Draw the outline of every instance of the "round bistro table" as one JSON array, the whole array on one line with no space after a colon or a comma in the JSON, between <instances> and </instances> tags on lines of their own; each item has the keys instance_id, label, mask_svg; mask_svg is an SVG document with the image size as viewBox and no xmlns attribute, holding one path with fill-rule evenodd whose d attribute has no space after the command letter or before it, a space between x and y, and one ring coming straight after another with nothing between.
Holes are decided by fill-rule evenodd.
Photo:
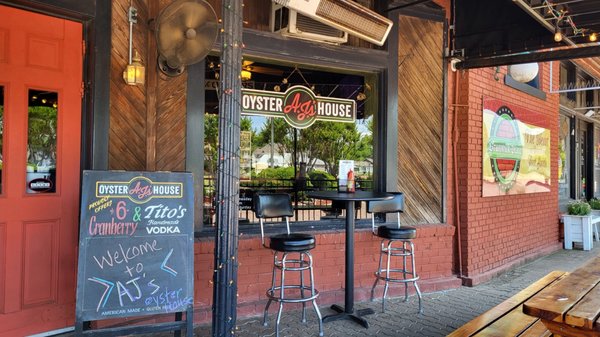
<instances>
[{"instance_id":1,"label":"round bistro table","mask_svg":"<svg viewBox=\"0 0 600 337\"><path fill-rule=\"evenodd\" d=\"M338 313L323 317L323 322L328 322L343 319L353 320L366 328L370 327L368 323L362 316L373 314L373 310L369 308L360 310L354 310L354 234L355 224L354 220L355 204L356 201L365 201L388 200L393 198L392 194L380 192L363 191L349 192L327 191L312 191L307 193L308 196L315 199L319 199L340 201L344 201L346 206L346 215L345 219L346 231L345 250L346 248L345 259L345 303L344 307L335 304L330 307Z\"/></svg>"}]
</instances>

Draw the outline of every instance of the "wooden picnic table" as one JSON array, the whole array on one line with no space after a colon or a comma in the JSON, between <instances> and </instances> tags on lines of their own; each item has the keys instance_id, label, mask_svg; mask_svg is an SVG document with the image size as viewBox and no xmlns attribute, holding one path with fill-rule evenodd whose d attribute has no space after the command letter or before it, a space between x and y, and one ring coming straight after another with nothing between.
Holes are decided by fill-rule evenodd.
<instances>
[{"instance_id":1,"label":"wooden picnic table","mask_svg":"<svg viewBox=\"0 0 600 337\"><path fill-rule=\"evenodd\" d=\"M545 288L525 302L523 306L523 312L528 315L540 318L543 323L555 336L572 337L594 336L600 337L600 257L596 257L581 267Z\"/></svg>"}]
</instances>

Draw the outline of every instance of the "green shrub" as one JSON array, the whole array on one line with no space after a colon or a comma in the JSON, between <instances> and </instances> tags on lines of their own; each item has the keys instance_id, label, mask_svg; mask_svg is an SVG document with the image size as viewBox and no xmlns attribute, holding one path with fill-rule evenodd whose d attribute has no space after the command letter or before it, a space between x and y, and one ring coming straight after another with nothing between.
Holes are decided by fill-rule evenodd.
<instances>
[{"instance_id":1,"label":"green shrub","mask_svg":"<svg viewBox=\"0 0 600 337\"><path fill-rule=\"evenodd\" d=\"M567 209L569 215L576 215L583 216L588 215L591 213L591 209L590 204L584 201L576 201L569 204Z\"/></svg>"},{"instance_id":2,"label":"green shrub","mask_svg":"<svg viewBox=\"0 0 600 337\"><path fill-rule=\"evenodd\" d=\"M319 189L327 187L331 187L332 183L336 181L336 177L332 175L327 172L318 170L314 170L308 173L308 175L311 183L315 188L319 188Z\"/></svg>"},{"instance_id":3,"label":"green shrub","mask_svg":"<svg viewBox=\"0 0 600 337\"><path fill-rule=\"evenodd\" d=\"M294 167L280 167L278 168L266 168L256 175L256 178L263 179L294 179Z\"/></svg>"},{"instance_id":4,"label":"green shrub","mask_svg":"<svg viewBox=\"0 0 600 337\"><path fill-rule=\"evenodd\" d=\"M592 210L600 210L600 199L594 198L593 198L588 201L588 202Z\"/></svg>"}]
</instances>

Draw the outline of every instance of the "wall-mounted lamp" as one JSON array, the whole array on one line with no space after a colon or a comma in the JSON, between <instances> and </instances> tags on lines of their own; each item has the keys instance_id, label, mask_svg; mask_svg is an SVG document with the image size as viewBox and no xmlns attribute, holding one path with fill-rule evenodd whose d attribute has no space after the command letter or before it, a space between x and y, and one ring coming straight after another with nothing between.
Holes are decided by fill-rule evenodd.
<instances>
[{"instance_id":1,"label":"wall-mounted lamp","mask_svg":"<svg viewBox=\"0 0 600 337\"><path fill-rule=\"evenodd\" d=\"M123 78L128 85L134 85L139 84L143 85L145 81L145 67L141 62L141 58L136 50L134 58L132 55L133 49L132 44L133 24L137 22L137 9L133 7L129 7L128 13L129 29L129 55L128 64L126 68L123 73Z\"/></svg>"},{"instance_id":2,"label":"wall-mounted lamp","mask_svg":"<svg viewBox=\"0 0 600 337\"><path fill-rule=\"evenodd\" d=\"M589 37L589 41L592 42L596 42L598 38L597 33L593 32L595 33L590 34Z\"/></svg>"}]
</instances>

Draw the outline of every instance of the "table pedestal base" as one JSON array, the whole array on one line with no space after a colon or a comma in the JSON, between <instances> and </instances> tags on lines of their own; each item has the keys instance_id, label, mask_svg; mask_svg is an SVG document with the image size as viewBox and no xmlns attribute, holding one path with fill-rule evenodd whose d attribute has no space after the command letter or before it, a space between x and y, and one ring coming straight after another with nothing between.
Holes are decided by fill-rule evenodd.
<instances>
[{"instance_id":1,"label":"table pedestal base","mask_svg":"<svg viewBox=\"0 0 600 337\"><path fill-rule=\"evenodd\" d=\"M336 314L328 315L323 318L323 322L329 322L343 319L344 320L351 320L361 325L366 328L369 328L369 323L362 317L367 315L374 314L373 309L368 308L354 311L350 312L346 312L341 306L333 304L330 308L337 312Z\"/></svg>"}]
</instances>

